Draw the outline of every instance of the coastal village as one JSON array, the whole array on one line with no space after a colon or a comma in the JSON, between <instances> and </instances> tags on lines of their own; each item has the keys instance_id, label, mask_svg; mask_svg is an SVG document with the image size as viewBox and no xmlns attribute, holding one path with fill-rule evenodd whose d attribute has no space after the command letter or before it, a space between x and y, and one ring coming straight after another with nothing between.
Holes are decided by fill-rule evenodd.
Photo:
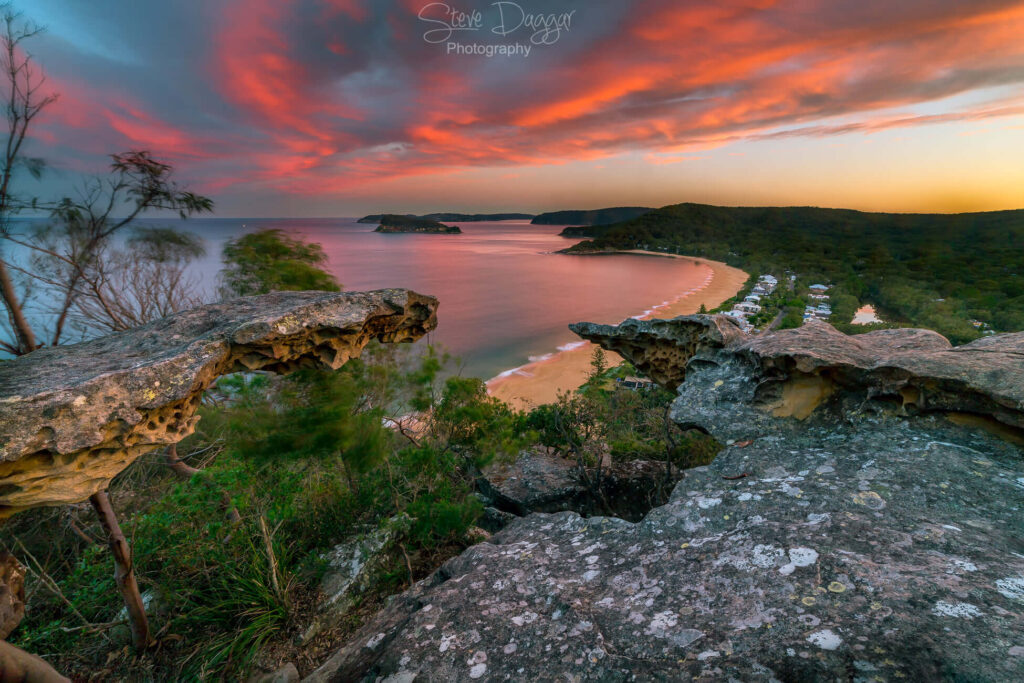
<instances>
[{"instance_id":1,"label":"coastal village","mask_svg":"<svg viewBox=\"0 0 1024 683\"><path fill-rule=\"evenodd\" d=\"M766 309L766 300L775 293L779 286L779 279L770 274L761 274L750 292L740 301L734 304L731 309L723 312L737 321L745 333L758 333L761 328L750 318L761 315ZM828 285L816 283L809 286L808 301L804 310L802 320L803 325L815 320L828 321L832 314ZM787 274L790 289L793 289L796 279L796 274ZM778 317L771 319L770 327L777 323Z\"/></svg>"},{"instance_id":2,"label":"coastal village","mask_svg":"<svg viewBox=\"0 0 1024 683\"><path fill-rule=\"evenodd\" d=\"M832 312L831 310L830 297L827 293L830 288L828 285L820 284L812 284L809 288L810 292L808 296L813 302L806 306L803 317L804 324L812 320L823 320L827 321L830 317Z\"/></svg>"},{"instance_id":3,"label":"coastal village","mask_svg":"<svg viewBox=\"0 0 1024 683\"><path fill-rule=\"evenodd\" d=\"M725 312L725 314L735 319L740 325L744 332L754 333L758 330L756 326L749 317L762 313L764 307L762 301L775 292L778 286L778 279L771 274L761 274L750 293L746 295L742 301L734 304L731 310Z\"/></svg>"}]
</instances>

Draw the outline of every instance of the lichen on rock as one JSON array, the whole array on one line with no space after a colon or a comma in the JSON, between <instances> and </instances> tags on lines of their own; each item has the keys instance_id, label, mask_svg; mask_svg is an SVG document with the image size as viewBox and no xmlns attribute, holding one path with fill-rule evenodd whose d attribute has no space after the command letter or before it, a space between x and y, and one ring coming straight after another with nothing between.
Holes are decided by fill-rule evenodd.
<instances>
[{"instance_id":1,"label":"lichen on rock","mask_svg":"<svg viewBox=\"0 0 1024 683\"><path fill-rule=\"evenodd\" d=\"M678 423L707 430L728 445L711 465L688 471L668 501L636 523L609 517L583 518L571 512L528 515L444 565L438 572L395 599L313 675L310 681L339 680L1024 680L1024 468L1021 448L1012 439L1024 414L1023 335L1003 335L955 349L933 332L894 330L849 338L826 326L747 337L735 336L724 319L698 316L668 321L628 321L619 327L579 325L578 333L628 357L661 382L679 389L671 414ZM1009 430L1000 434L951 417L966 413ZM794 378L806 383L787 390Z\"/></svg>"},{"instance_id":2,"label":"lichen on rock","mask_svg":"<svg viewBox=\"0 0 1024 683\"><path fill-rule=\"evenodd\" d=\"M241 370L265 370L286 373L304 366L338 367L359 354L369 341L398 342L415 341L436 326L436 299L405 290L391 289L360 293L281 292L201 306L128 331L74 345L42 349L0 365L0 518L24 508L78 502L107 487L111 479L145 452L180 440L192 432L201 395L220 375Z\"/></svg>"}]
</instances>

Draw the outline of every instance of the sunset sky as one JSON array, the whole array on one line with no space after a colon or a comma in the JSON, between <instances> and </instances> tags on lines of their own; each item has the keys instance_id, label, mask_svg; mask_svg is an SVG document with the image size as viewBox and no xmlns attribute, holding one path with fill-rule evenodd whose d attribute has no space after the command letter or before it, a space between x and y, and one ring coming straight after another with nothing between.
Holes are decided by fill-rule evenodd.
<instances>
[{"instance_id":1,"label":"sunset sky","mask_svg":"<svg viewBox=\"0 0 1024 683\"><path fill-rule=\"evenodd\" d=\"M39 118L30 153L48 159L52 172L40 183L25 179L21 190L45 197L68 192L81 172L96 172L111 152L145 148L177 165L180 179L214 198L220 216L348 216L381 211L536 211L629 204L657 206L684 201L749 205L811 205L899 211L962 211L1024 207L1024 2L1004 0L726 0L721 2L528 0L496 6L490 1L450 3L460 11L480 10L479 30L453 32L450 40L435 43L445 7L427 0L195 0L17 0L14 5L49 30L29 46L61 100ZM514 24L534 14L572 16L546 35ZM531 50L528 55L455 55L449 43Z\"/></svg>"}]
</instances>

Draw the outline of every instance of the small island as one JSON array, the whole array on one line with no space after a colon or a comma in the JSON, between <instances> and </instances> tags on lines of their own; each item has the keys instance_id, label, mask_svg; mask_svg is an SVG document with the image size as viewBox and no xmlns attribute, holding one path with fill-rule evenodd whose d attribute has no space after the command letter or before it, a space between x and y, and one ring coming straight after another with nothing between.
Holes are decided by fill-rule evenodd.
<instances>
[{"instance_id":1,"label":"small island","mask_svg":"<svg viewBox=\"0 0 1024 683\"><path fill-rule=\"evenodd\" d=\"M380 217L380 223L374 232L383 233L413 233L436 234L461 234L461 229L456 226L450 226L431 219L391 214L385 214Z\"/></svg>"}]
</instances>

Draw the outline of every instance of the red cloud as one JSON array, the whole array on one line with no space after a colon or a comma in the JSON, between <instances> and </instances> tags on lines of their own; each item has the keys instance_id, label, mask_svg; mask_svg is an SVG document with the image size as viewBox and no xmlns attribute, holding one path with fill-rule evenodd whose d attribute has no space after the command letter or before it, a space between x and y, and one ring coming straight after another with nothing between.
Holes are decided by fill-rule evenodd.
<instances>
[{"instance_id":1,"label":"red cloud","mask_svg":"<svg viewBox=\"0 0 1024 683\"><path fill-rule=\"evenodd\" d=\"M209 187L250 186L297 194L328 193L379 180L469 167L543 164L597 158L638 149L650 154L684 152L736 140L785 135L824 135L970 118L1019 115L1021 102L948 105L940 114L917 115L913 107L991 87L1020 84L1024 67L1024 2L939 3L907 0L883 11L816 0L782 3L771 0L738 0L700 5L663 0L629 3L627 10L613 12L594 6L580 7L575 27L554 45L539 47L526 59L445 56L443 45L425 46L416 14L425 1L401 0L392 4L353 0L313 0L288 4L272 0L236 0L224 10L213 44L206 46L207 70L196 76L222 96L232 124L232 135L212 135L174 124L173 112L158 114L135 98L111 98L61 83L67 99L45 139L88 147L99 143L67 140L66 129L104 131L95 140L170 152L203 177L218 178ZM609 23L600 34L586 39L585 31L606 19Z\"/></svg>"},{"instance_id":2,"label":"red cloud","mask_svg":"<svg viewBox=\"0 0 1024 683\"><path fill-rule=\"evenodd\" d=\"M69 147L94 157L92 162L72 155L61 155L62 165L84 172L99 171L97 163L105 165L109 154L132 149L152 150L162 159L187 165L220 158L230 153L230 142L176 125L147 110L142 102L116 89L88 88L79 83L57 79L50 75L46 84L50 91L60 94L58 100L45 109L33 131L34 138L56 147Z\"/></svg>"}]
</instances>

